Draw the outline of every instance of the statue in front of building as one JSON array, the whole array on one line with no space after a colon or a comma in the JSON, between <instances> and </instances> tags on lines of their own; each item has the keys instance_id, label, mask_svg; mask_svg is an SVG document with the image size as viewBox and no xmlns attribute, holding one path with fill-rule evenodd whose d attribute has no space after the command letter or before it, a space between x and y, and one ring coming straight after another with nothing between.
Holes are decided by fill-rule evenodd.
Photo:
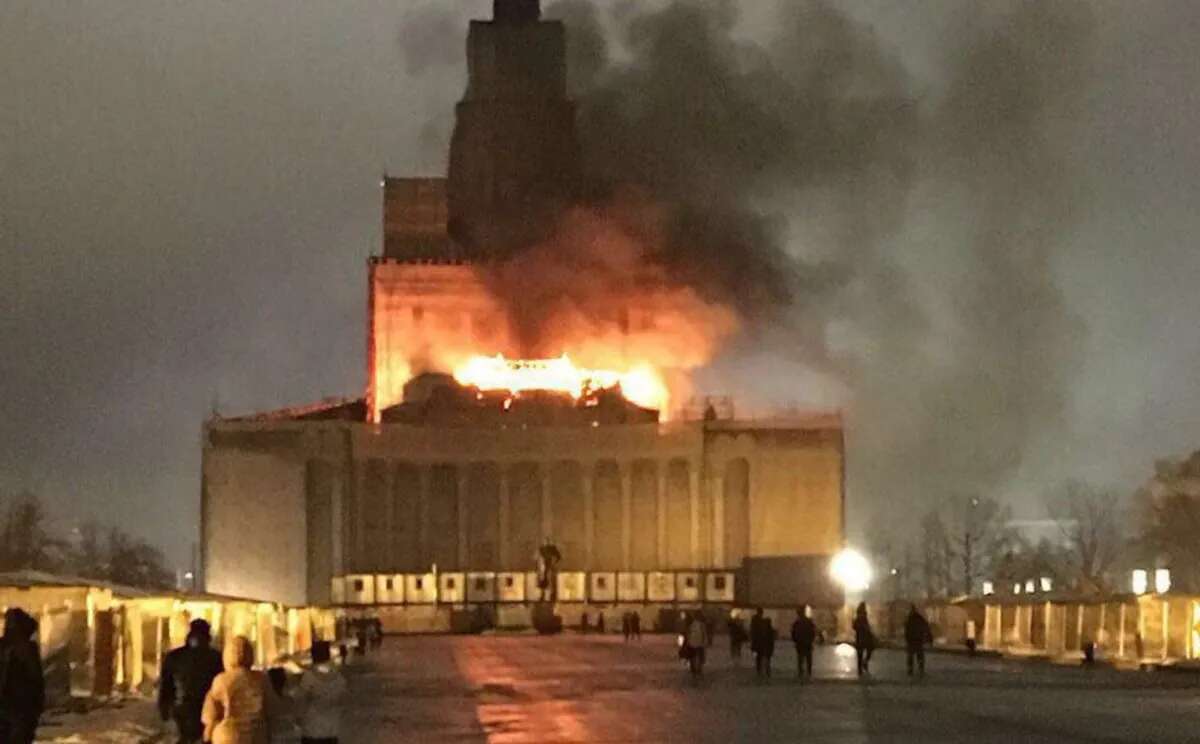
<instances>
[{"instance_id":1,"label":"statue in front of building","mask_svg":"<svg viewBox=\"0 0 1200 744\"><path fill-rule=\"evenodd\" d=\"M537 566L538 585L543 601L556 602L556 595L558 567L562 559L561 553L555 544L548 537L538 551Z\"/></svg>"}]
</instances>

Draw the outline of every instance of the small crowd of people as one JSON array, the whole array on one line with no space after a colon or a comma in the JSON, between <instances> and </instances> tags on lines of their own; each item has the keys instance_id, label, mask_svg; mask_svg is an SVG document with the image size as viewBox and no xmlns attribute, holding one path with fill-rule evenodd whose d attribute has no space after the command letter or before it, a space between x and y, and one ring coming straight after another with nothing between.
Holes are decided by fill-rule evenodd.
<instances>
[{"instance_id":1,"label":"small crowd of people","mask_svg":"<svg viewBox=\"0 0 1200 744\"><path fill-rule=\"evenodd\" d=\"M290 741L305 744L336 744L340 735L340 710L348 688L342 674L332 663L330 643L315 640L311 650L312 663L296 681L291 680L285 669L276 667L264 673L253 670L254 650L249 640L238 635L227 643L223 655L212 647L211 627L200 618L191 622L185 645L169 653L163 662L158 702L161 719L175 722L181 744L283 744Z\"/></svg>"},{"instance_id":2,"label":"small crowd of people","mask_svg":"<svg viewBox=\"0 0 1200 744\"><path fill-rule=\"evenodd\" d=\"M355 650L356 655L364 655L369 651L375 651L382 648L384 635L382 623L380 618L366 617L350 620L348 629L352 630L356 641Z\"/></svg>"},{"instance_id":3,"label":"small crowd of people","mask_svg":"<svg viewBox=\"0 0 1200 744\"><path fill-rule=\"evenodd\" d=\"M637 612L629 611L621 614L621 631L625 641L641 640L641 617ZM605 633L607 628L605 615L602 611L597 613L594 624L587 612L582 613L579 626L580 632L585 633L593 632L598 633Z\"/></svg>"},{"instance_id":4,"label":"small crowd of people","mask_svg":"<svg viewBox=\"0 0 1200 744\"><path fill-rule=\"evenodd\" d=\"M622 632L625 641L641 640L641 617L638 612L630 611L622 614Z\"/></svg>"},{"instance_id":5,"label":"small crowd of people","mask_svg":"<svg viewBox=\"0 0 1200 744\"><path fill-rule=\"evenodd\" d=\"M772 619L759 607L750 620L748 632L736 609L731 613L726 624L730 657L734 666L740 666L743 650L748 641L755 660L756 676L770 678L777 635ZM805 606L798 609L789 633L797 656L797 675L803 679L812 677L815 644L824 641L824 635L811 616L811 609ZM701 611L685 615L684 630L680 637L680 657L688 661L693 676L702 676L707 649L712 643L711 628ZM906 617L904 631L908 675L925 675L925 647L934 641L930 625L913 604ZM877 644L865 603L860 603L855 610L852 626L858 676L869 674L870 663Z\"/></svg>"}]
</instances>

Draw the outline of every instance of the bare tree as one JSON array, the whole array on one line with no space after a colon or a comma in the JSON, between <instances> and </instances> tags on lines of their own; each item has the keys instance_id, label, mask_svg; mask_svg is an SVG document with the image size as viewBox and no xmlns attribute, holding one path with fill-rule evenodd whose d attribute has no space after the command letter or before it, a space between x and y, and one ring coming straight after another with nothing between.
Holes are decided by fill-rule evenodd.
<instances>
[{"instance_id":1,"label":"bare tree","mask_svg":"<svg viewBox=\"0 0 1200 744\"><path fill-rule=\"evenodd\" d=\"M953 498L946 503L945 510L949 516L948 535L951 550L958 573L957 577L962 593L970 595L974 590L976 585L996 564L1005 553L1011 550L1014 541L1013 536L1007 526L1010 511L993 499L967 495Z\"/></svg>"},{"instance_id":2,"label":"bare tree","mask_svg":"<svg viewBox=\"0 0 1200 744\"><path fill-rule=\"evenodd\" d=\"M39 498L31 492L23 492L9 505L4 518L0 548L0 568L7 570L33 569L38 570L54 570L53 559L58 542L48 533L46 526L47 516Z\"/></svg>"},{"instance_id":3,"label":"bare tree","mask_svg":"<svg viewBox=\"0 0 1200 744\"><path fill-rule=\"evenodd\" d=\"M173 578L167 568L161 551L143 540L131 536L116 528L112 528L109 533L107 549L108 559L108 579L116 583L147 589L163 589L171 587Z\"/></svg>"},{"instance_id":4,"label":"bare tree","mask_svg":"<svg viewBox=\"0 0 1200 744\"><path fill-rule=\"evenodd\" d=\"M1065 567L1078 583L1078 588L1084 591L1106 593L1112 590L1113 584L1110 573L1125 548L1126 541L1123 529L1121 499L1116 493L1079 481L1066 482L1048 500L1047 507L1050 517L1056 522L1065 542Z\"/></svg>"},{"instance_id":5,"label":"bare tree","mask_svg":"<svg viewBox=\"0 0 1200 744\"><path fill-rule=\"evenodd\" d=\"M1141 532L1137 543L1155 559L1165 560L1172 571L1172 584L1186 591L1200 590L1200 450L1180 460L1163 460L1156 463L1156 473L1137 494L1137 501L1141 507Z\"/></svg>"},{"instance_id":6,"label":"bare tree","mask_svg":"<svg viewBox=\"0 0 1200 744\"><path fill-rule=\"evenodd\" d=\"M927 512L921 523L919 554L921 555L925 594L930 597L940 597L949 595L952 582L951 578L954 556L950 537L939 510L934 509Z\"/></svg>"}]
</instances>

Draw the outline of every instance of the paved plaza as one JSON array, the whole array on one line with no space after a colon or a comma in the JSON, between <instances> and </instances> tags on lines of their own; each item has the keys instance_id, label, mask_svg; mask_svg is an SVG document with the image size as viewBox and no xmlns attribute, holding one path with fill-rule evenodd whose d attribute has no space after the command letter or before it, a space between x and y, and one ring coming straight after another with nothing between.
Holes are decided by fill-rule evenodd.
<instances>
[{"instance_id":1,"label":"paved plaza","mask_svg":"<svg viewBox=\"0 0 1200 744\"><path fill-rule=\"evenodd\" d=\"M928 677L915 681L906 677L902 652L878 651L868 681L855 679L853 654L848 647L820 647L813 682L795 680L795 656L788 644L780 643L772 680L756 680L749 656L734 668L724 646L713 647L705 679L694 683L680 665L672 637L651 636L627 645L620 637L562 636L390 637L383 649L349 669L352 691L344 740L355 744L406 742L948 742L1194 742L1200 740L1200 677L1178 672L1122 672L949 654L930 654Z\"/></svg>"}]
</instances>

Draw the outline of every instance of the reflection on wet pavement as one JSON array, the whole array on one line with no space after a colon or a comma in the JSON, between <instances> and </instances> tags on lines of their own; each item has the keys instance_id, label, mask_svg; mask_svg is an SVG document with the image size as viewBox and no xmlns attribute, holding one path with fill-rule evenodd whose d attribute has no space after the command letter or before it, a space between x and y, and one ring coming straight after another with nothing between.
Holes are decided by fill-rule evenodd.
<instances>
[{"instance_id":1,"label":"reflection on wet pavement","mask_svg":"<svg viewBox=\"0 0 1200 744\"><path fill-rule=\"evenodd\" d=\"M998 742L1121 741L1194 741L1196 677L1185 674L1153 674L1057 667L1043 663L931 654L927 679L906 677L902 652L878 651L869 678L857 679L852 648L819 648L812 682L796 680L795 656L786 643L779 644L771 680L756 679L749 655L737 665L719 644L711 650L705 679L693 681L681 666L671 637L651 637L627 645L618 637L564 635L557 637L517 636L390 637L382 650L349 670L352 691L344 742L493 742L509 744L567 742L785 742L799 741L859 742L948 741Z\"/></svg>"}]
</instances>

